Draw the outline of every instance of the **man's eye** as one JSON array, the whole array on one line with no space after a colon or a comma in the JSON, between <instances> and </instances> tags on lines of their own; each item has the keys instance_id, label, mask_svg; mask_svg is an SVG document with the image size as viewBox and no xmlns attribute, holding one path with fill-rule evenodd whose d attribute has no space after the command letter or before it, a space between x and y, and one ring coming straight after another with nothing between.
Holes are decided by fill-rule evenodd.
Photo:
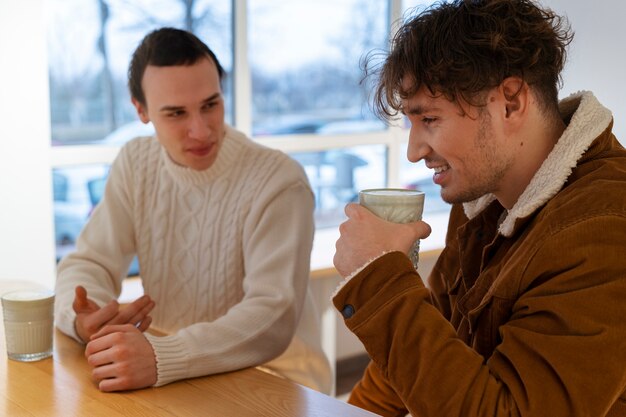
<instances>
[{"instance_id":1,"label":"man's eye","mask_svg":"<svg viewBox=\"0 0 626 417\"><path fill-rule=\"evenodd\" d=\"M173 111L168 114L169 117L176 118L181 116L185 113L182 111Z\"/></svg>"},{"instance_id":2,"label":"man's eye","mask_svg":"<svg viewBox=\"0 0 626 417\"><path fill-rule=\"evenodd\" d=\"M424 117L423 119L422 117L422 122L427 125L432 123L436 121L436 118Z\"/></svg>"}]
</instances>

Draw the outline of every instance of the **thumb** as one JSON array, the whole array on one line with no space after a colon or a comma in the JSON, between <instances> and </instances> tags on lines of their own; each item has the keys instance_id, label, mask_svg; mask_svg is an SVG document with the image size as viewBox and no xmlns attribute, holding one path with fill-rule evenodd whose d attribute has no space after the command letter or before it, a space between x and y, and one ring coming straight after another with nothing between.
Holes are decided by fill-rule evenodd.
<instances>
[{"instance_id":1,"label":"thumb","mask_svg":"<svg viewBox=\"0 0 626 417\"><path fill-rule=\"evenodd\" d=\"M378 217L369 209L364 206L357 203L350 203L345 206L344 211L347 217L351 219L361 220L366 219L370 217Z\"/></svg>"},{"instance_id":2,"label":"thumb","mask_svg":"<svg viewBox=\"0 0 626 417\"><path fill-rule=\"evenodd\" d=\"M416 236L416 238L420 239L424 239L428 237L431 233L432 231L431 226L426 223L425 222L420 220L420 221L406 224L410 226L411 226Z\"/></svg>"},{"instance_id":3,"label":"thumb","mask_svg":"<svg viewBox=\"0 0 626 417\"><path fill-rule=\"evenodd\" d=\"M77 286L75 289L75 298L73 304L73 308L76 313L86 312L90 309L90 305L87 296L87 292L85 288L81 286Z\"/></svg>"}]
</instances>

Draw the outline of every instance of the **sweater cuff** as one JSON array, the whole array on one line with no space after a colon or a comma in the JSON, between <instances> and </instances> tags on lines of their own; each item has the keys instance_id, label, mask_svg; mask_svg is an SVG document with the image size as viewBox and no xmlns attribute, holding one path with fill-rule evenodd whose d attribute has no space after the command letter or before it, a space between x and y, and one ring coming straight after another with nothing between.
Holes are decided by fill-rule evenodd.
<instances>
[{"instance_id":1,"label":"sweater cuff","mask_svg":"<svg viewBox=\"0 0 626 417\"><path fill-rule=\"evenodd\" d=\"M76 314L72 308L69 308L59 312L57 317L55 317L55 322L57 327L61 332L74 339L80 343L85 345L85 343L78 335L75 328Z\"/></svg>"},{"instance_id":2,"label":"sweater cuff","mask_svg":"<svg viewBox=\"0 0 626 417\"><path fill-rule=\"evenodd\" d=\"M145 332L144 335L152 346L155 355L157 370L157 382L153 385L156 387L164 385L187 377L189 373L187 369L188 363L188 356L186 347L177 335L165 336L156 336Z\"/></svg>"}]
</instances>

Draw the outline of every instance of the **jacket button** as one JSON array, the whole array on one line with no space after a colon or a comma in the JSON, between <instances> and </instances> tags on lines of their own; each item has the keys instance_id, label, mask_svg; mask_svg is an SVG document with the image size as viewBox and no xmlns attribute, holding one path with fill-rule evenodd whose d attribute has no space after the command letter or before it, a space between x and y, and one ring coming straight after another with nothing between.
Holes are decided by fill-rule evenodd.
<instances>
[{"instance_id":1,"label":"jacket button","mask_svg":"<svg viewBox=\"0 0 626 417\"><path fill-rule=\"evenodd\" d=\"M350 318L354 315L355 311L354 307L352 305L348 304L344 306L341 312L342 315L345 319L349 319Z\"/></svg>"}]
</instances>

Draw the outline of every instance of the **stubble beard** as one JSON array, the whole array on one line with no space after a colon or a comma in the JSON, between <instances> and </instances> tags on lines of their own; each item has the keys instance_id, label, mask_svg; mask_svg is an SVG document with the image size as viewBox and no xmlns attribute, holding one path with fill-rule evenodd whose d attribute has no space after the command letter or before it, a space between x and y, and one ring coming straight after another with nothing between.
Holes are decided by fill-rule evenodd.
<instances>
[{"instance_id":1,"label":"stubble beard","mask_svg":"<svg viewBox=\"0 0 626 417\"><path fill-rule=\"evenodd\" d=\"M453 194L453 191L442 188L441 192L441 196L444 201L450 204L458 204L473 201L487 194L494 193L497 189L501 181L512 162L510 158L506 158L504 154L498 152L494 137L491 121L491 116L487 110L481 109L479 115L479 129L474 138L473 142L476 152L471 155L465 162L466 171L471 175L465 178L467 189L459 190ZM475 167L472 171L468 171L467 167Z\"/></svg>"}]
</instances>

